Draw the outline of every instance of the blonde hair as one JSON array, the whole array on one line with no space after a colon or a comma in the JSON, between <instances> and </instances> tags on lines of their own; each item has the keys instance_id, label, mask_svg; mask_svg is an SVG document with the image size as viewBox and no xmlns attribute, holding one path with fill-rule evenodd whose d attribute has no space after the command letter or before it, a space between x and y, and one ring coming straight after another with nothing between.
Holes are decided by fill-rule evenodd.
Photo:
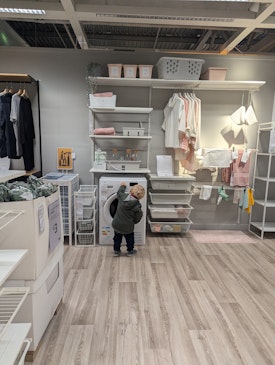
<instances>
[{"instance_id":1,"label":"blonde hair","mask_svg":"<svg viewBox=\"0 0 275 365\"><path fill-rule=\"evenodd\" d=\"M145 194L145 190L142 185L138 184L137 184L133 186L132 186L130 190L131 195L133 195L135 197L139 200L143 198Z\"/></svg>"}]
</instances>

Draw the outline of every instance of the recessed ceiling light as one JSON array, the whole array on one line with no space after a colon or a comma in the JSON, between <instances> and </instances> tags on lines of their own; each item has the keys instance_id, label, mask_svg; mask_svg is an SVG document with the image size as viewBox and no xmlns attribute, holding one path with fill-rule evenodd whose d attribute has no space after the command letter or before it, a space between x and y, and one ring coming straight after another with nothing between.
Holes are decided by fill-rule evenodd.
<instances>
[{"instance_id":1,"label":"recessed ceiling light","mask_svg":"<svg viewBox=\"0 0 275 365\"><path fill-rule=\"evenodd\" d=\"M46 14L46 11L41 9L33 9L15 8L0 8L0 12L3 13L7 13L24 14L30 14L41 15Z\"/></svg>"}]
</instances>

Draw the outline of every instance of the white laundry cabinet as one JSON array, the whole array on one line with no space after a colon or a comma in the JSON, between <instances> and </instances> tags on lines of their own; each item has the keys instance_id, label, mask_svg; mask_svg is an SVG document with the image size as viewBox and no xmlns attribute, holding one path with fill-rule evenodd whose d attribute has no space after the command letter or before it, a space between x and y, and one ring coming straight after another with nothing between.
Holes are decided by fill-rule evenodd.
<instances>
[{"instance_id":1,"label":"white laundry cabinet","mask_svg":"<svg viewBox=\"0 0 275 365\"><path fill-rule=\"evenodd\" d=\"M192 197L192 183L195 179L194 177L187 174L185 175L177 176L161 177L153 174L149 174L149 180L151 184L151 188L149 191L149 195L151 203L147 205L149 210L148 222L152 233L187 233L192 223L189 217L192 209L193 209L190 204Z\"/></svg>"}]
</instances>

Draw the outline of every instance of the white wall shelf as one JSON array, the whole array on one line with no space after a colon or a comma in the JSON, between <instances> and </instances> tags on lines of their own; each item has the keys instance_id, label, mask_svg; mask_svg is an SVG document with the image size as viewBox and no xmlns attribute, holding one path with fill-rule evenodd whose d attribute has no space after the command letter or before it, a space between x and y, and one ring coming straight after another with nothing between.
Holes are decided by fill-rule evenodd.
<instances>
[{"instance_id":1,"label":"white wall shelf","mask_svg":"<svg viewBox=\"0 0 275 365\"><path fill-rule=\"evenodd\" d=\"M11 323L17 313L25 300L30 289L27 287L19 287L21 288L14 287L10 288L6 287L0 289L0 364L11 365L23 363L25 356L30 344L30 340L25 340L31 327L31 323L15 324ZM23 249L9 249L7 250L0 250L0 286L2 286L15 269L16 269L26 255L29 250Z\"/></svg>"},{"instance_id":2,"label":"white wall shelf","mask_svg":"<svg viewBox=\"0 0 275 365\"><path fill-rule=\"evenodd\" d=\"M0 183L3 182L5 182L16 178L21 177L26 175L26 171L24 170L0 170Z\"/></svg>"},{"instance_id":3,"label":"white wall shelf","mask_svg":"<svg viewBox=\"0 0 275 365\"><path fill-rule=\"evenodd\" d=\"M128 86L143 87L159 89L181 89L204 90L212 90L216 91L220 90L231 91L229 90L236 91L238 90L243 91L256 91L260 89L265 83L265 81L228 81L230 80L223 81L201 80L175 80L153 79L139 79L119 78L99 77L93 78L89 77L94 80L97 85Z\"/></svg>"},{"instance_id":4,"label":"white wall shelf","mask_svg":"<svg viewBox=\"0 0 275 365\"><path fill-rule=\"evenodd\" d=\"M153 110L153 108L148 108L128 107L109 107L111 108L105 107L100 107L94 108L96 107L90 107L91 110L97 113L105 113L103 114L109 113L116 114L114 113L123 114L148 114L152 112Z\"/></svg>"},{"instance_id":5,"label":"white wall shelf","mask_svg":"<svg viewBox=\"0 0 275 365\"><path fill-rule=\"evenodd\" d=\"M152 136L132 136L114 135L104 135L92 134L88 137L92 138L101 139L123 139L144 140L148 140L152 139Z\"/></svg>"},{"instance_id":6,"label":"white wall shelf","mask_svg":"<svg viewBox=\"0 0 275 365\"><path fill-rule=\"evenodd\" d=\"M101 170L93 168L92 167L89 171L93 173L103 174L101 173L108 174L120 173L125 174L145 174L150 173L150 169L146 168L141 168L134 170L125 170L121 171L109 170Z\"/></svg>"},{"instance_id":7,"label":"white wall shelf","mask_svg":"<svg viewBox=\"0 0 275 365\"><path fill-rule=\"evenodd\" d=\"M150 124L152 108L148 107L129 107L93 108L89 107L90 113L90 121L89 128L90 132L89 137L91 138L92 146L92 162L94 162L95 156L95 152L98 148L107 153L107 160L110 160L111 153L114 148L118 150L118 154L122 159L127 149L137 150L139 158L141 162L141 167L135 170L131 169L113 169L101 170L99 166L93 166L90 170L90 172L99 174L104 172L108 174L121 173L129 173L146 174L150 172L149 167L149 145L152 138L150 134ZM128 128L129 124L132 126L134 125L138 128L142 128L144 135L124 135L124 128ZM115 135L94 134L94 130L98 128L108 127L115 126Z\"/></svg>"}]
</instances>

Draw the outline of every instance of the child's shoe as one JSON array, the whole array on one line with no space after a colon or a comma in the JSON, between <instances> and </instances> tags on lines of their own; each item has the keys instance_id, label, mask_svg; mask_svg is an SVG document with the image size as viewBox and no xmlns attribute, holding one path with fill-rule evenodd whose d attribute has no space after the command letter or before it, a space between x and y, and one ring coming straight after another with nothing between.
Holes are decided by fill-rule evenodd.
<instances>
[{"instance_id":1,"label":"child's shoe","mask_svg":"<svg viewBox=\"0 0 275 365\"><path fill-rule=\"evenodd\" d=\"M120 256L121 251L114 251L114 257L116 257Z\"/></svg>"},{"instance_id":2,"label":"child's shoe","mask_svg":"<svg viewBox=\"0 0 275 365\"><path fill-rule=\"evenodd\" d=\"M130 257L137 253L137 250L133 249L133 250L127 252L127 256Z\"/></svg>"}]
</instances>

